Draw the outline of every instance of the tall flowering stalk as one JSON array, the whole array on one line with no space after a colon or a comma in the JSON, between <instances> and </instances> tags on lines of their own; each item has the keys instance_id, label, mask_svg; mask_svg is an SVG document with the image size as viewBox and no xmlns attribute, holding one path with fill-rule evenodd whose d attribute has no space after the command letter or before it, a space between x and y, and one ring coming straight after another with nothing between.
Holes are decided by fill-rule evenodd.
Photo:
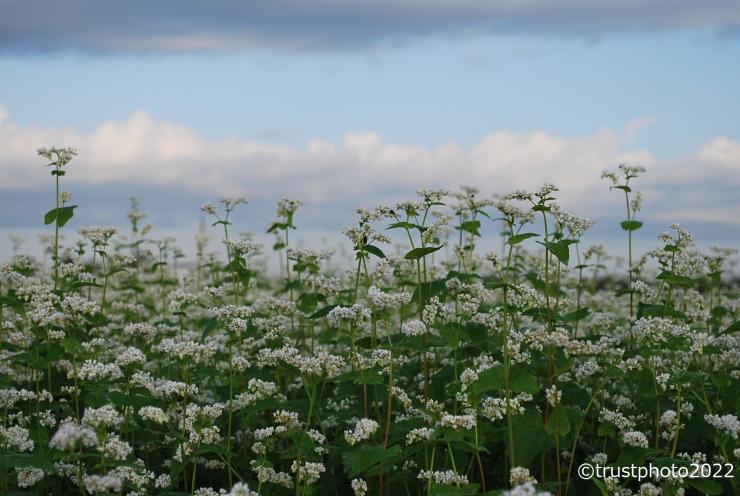
<instances>
[{"instance_id":1,"label":"tall flowering stalk","mask_svg":"<svg viewBox=\"0 0 740 496\"><path fill-rule=\"evenodd\" d=\"M223 216L219 214L216 208L212 203L208 202L201 206L201 211L207 215L215 217L217 220L212 223L212 226L222 225L224 234L223 242L226 249L227 263L226 269L231 275L232 293L235 304L238 300L239 296L238 288L239 282L239 274L238 267L232 264L236 255L233 251L233 245L230 241L229 234L229 227L232 223L230 219L232 213L238 205L247 204L247 199L241 196L231 197L221 197L221 202L224 207L224 211Z\"/></svg>"},{"instance_id":2,"label":"tall flowering stalk","mask_svg":"<svg viewBox=\"0 0 740 496\"><path fill-rule=\"evenodd\" d=\"M66 174L66 171L62 169L77 155L77 151L73 148L60 148L53 147L49 148L41 148L37 150L38 155L48 160L47 166L52 167L51 174L55 179L56 192L55 195L56 207L45 214L44 223L48 225L54 222L55 230L53 252L54 276L54 281L55 289L58 285L59 275L59 231L73 216L76 205L65 205L71 197L70 193L60 191L60 178Z\"/></svg>"},{"instance_id":3,"label":"tall flowering stalk","mask_svg":"<svg viewBox=\"0 0 740 496\"><path fill-rule=\"evenodd\" d=\"M641 209L642 201L642 196L640 192L634 192L629 183L647 170L644 167L621 164L618 168L618 172L604 171L601 177L609 179L612 183L611 189L621 189L624 193L627 219L620 223L621 228L628 232L628 286L627 290L630 296L630 318L634 317L634 293L632 289L634 274L633 258L632 233L642 227L643 223L635 219L637 213Z\"/></svg>"},{"instance_id":4,"label":"tall flowering stalk","mask_svg":"<svg viewBox=\"0 0 740 496\"><path fill-rule=\"evenodd\" d=\"M291 301L293 298L293 285L291 284L290 249L290 238L289 233L291 229L296 229L294 222L294 217L297 210L304 202L295 199L283 198L278 202L277 211L278 220L272 223L266 233L276 233L283 230L283 241L273 247L276 251L285 250L286 278L286 285Z\"/></svg>"},{"instance_id":5,"label":"tall flowering stalk","mask_svg":"<svg viewBox=\"0 0 740 496\"><path fill-rule=\"evenodd\" d=\"M406 233L412 249L404 255L404 259L413 261L416 266L417 283L415 291L418 303L418 319L423 322L425 306L431 295L431 286L429 282L427 266L427 257L441 249L443 244L433 245L439 241L438 237L440 232L447 223L447 217L439 216L433 225L426 225L433 207L444 206L441 200L449 193L444 190L431 190L423 189L416 192L421 201L399 203L396 208L387 212L388 216L393 218L397 221L390 225L388 229L402 228ZM422 336L422 343L424 350L424 395L426 401L429 397L430 365L426 351L428 336L426 331ZM414 241L411 231L418 231L418 246Z\"/></svg>"},{"instance_id":6,"label":"tall flowering stalk","mask_svg":"<svg viewBox=\"0 0 740 496\"><path fill-rule=\"evenodd\" d=\"M491 256L503 293L503 361L503 385L505 404L504 408L506 420L507 448L508 459L510 468L516 467L516 453L513 428L513 417L511 379L512 351L510 347L510 335L516 326L515 315L509 303L511 291L517 289L514 285L516 270L512 263L515 247L529 238L538 237L537 233L522 231L526 225L534 222L534 215L532 210L527 211L513 204L512 201L524 201L529 199L530 195L524 192L516 192L508 195L502 200L497 203L497 208L502 216L498 220L502 221L507 251L503 266L497 261L496 257Z\"/></svg>"}]
</instances>

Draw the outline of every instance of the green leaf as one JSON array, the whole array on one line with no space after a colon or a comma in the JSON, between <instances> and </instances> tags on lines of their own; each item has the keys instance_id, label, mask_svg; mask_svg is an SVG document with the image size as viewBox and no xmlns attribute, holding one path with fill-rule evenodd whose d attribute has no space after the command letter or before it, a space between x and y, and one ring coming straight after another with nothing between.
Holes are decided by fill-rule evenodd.
<instances>
[{"instance_id":1,"label":"green leaf","mask_svg":"<svg viewBox=\"0 0 740 496\"><path fill-rule=\"evenodd\" d=\"M387 227L386 230L399 228L410 229L417 227L416 225L408 222L396 222Z\"/></svg>"},{"instance_id":2,"label":"green leaf","mask_svg":"<svg viewBox=\"0 0 740 496\"><path fill-rule=\"evenodd\" d=\"M201 319L199 323L202 328L202 332L201 335L200 342L203 343L213 330L217 327L218 321L214 318L205 318Z\"/></svg>"},{"instance_id":3,"label":"green leaf","mask_svg":"<svg viewBox=\"0 0 740 496\"><path fill-rule=\"evenodd\" d=\"M736 321L725 329L720 334L724 335L725 334L731 334L740 331L740 321Z\"/></svg>"},{"instance_id":4,"label":"green leaf","mask_svg":"<svg viewBox=\"0 0 740 496\"><path fill-rule=\"evenodd\" d=\"M639 319L645 317L672 317L681 319L686 318L684 314L664 305L645 304L641 301L638 305L638 309L636 318Z\"/></svg>"},{"instance_id":5,"label":"green leaf","mask_svg":"<svg viewBox=\"0 0 740 496\"><path fill-rule=\"evenodd\" d=\"M625 446L619 455L616 463L621 466L630 465L634 464L640 466L645 464L645 460L661 452L648 448Z\"/></svg>"},{"instance_id":6,"label":"green leaf","mask_svg":"<svg viewBox=\"0 0 740 496\"><path fill-rule=\"evenodd\" d=\"M362 374L353 374L352 377L355 383L356 384L361 385L368 384L373 385L377 385L384 384L385 380L383 376L376 372L366 372Z\"/></svg>"},{"instance_id":7,"label":"green leaf","mask_svg":"<svg viewBox=\"0 0 740 496\"><path fill-rule=\"evenodd\" d=\"M511 236L507 239L506 244L513 245L519 244L525 240L530 238L540 236L536 233L522 233Z\"/></svg>"},{"instance_id":8,"label":"green leaf","mask_svg":"<svg viewBox=\"0 0 740 496\"><path fill-rule=\"evenodd\" d=\"M626 231L635 231L639 229L643 226L643 223L639 221L633 221L635 220L631 221L624 221L620 223L621 228Z\"/></svg>"},{"instance_id":9,"label":"green leaf","mask_svg":"<svg viewBox=\"0 0 740 496\"><path fill-rule=\"evenodd\" d=\"M21 314L25 314L24 306L23 302L15 297L9 294L7 295L0 295L0 306L4 306L3 305L11 307L16 313Z\"/></svg>"},{"instance_id":10,"label":"green leaf","mask_svg":"<svg viewBox=\"0 0 740 496\"><path fill-rule=\"evenodd\" d=\"M472 496L478 494L479 488L480 488L479 484L471 483L464 486L458 487L451 485L441 484L433 483L428 493L428 496Z\"/></svg>"},{"instance_id":11,"label":"green leaf","mask_svg":"<svg viewBox=\"0 0 740 496\"><path fill-rule=\"evenodd\" d=\"M481 393L489 391L504 389L504 380L503 365L499 364L479 373L478 378L473 384L472 388L475 393Z\"/></svg>"},{"instance_id":12,"label":"green leaf","mask_svg":"<svg viewBox=\"0 0 740 496\"><path fill-rule=\"evenodd\" d=\"M438 329L439 333L446 341L448 346L452 349L458 349L460 346L460 342L466 339L466 336L464 330L458 327L450 325L446 325L448 326L443 326Z\"/></svg>"},{"instance_id":13,"label":"green leaf","mask_svg":"<svg viewBox=\"0 0 740 496\"><path fill-rule=\"evenodd\" d=\"M367 252L374 255L379 258L383 259L387 258L383 251L379 248L373 245L365 245L363 249Z\"/></svg>"},{"instance_id":14,"label":"green leaf","mask_svg":"<svg viewBox=\"0 0 740 496\"><path fill-rule=\"evenodd\" d=\"M564 409L558 406L551 412L548 418L547 423L545 428L548 433L555 435L557 433L561 437L565 436L569 433L571 428L567 413Z\"/></svg>"},{"instance_id":15,"label":"green leaf","mask_svg":"<svg viewBox=\"0 0 740 496\"><path fill-rule=\"evenodd\" d=\"M57 473L54 465L50 460L43 456L38 454L7 454L0 457L0 465L9 468L33 467L41 469L48 473Z\"/></svg>"},{"instance_id":16,"label":"green leaf","mask_svg":"<svg viewBox=\"0 0 740 496\"><path fill-rule=\"evenodd\" d=\"M428 297L441 295L447 291L446 283L446 279L435 279L434 281L428 282L422 282L421 286L417 285L412 295L412 301L417 301L420 289L422 294Z\"/></svg>"},{"instance_id":17,"label":"green leaf","mask_svg":"<svg viewBox=\"0 0 740 496\"><path fill-rule=\"evenodd\" d=\"M331 310L339 306L340 305L334 304L332 304L324 307L318 310L311 315L310 314L309 319L316 319L327 316Z\"/></svg>"},{"instance_id":18,"label":"green leaf","mask_svg":"<svg viewBox=\"0 0 740 496\"><path fill-rule=\"evenodd\" d=\"M59 227L63 227L73 216L74 210L77 206L75 205L73 206L68 206L58 209L57 224Z\"/></svg>"},{"instance_id":19,"label":"green leaf","mask_svg":"<svg viewBox=\"0 0 740 496\"><path fill-rule=\"evenodd\" d=\"M676 286L689 288L694 286L695 283L694 280L688 277L672 274L668 272L663 272L655 278L665 281L669 286Z\"/></svg>"},{"instance_id":20,"label":"green leaf","mask_svg":"<svg viewBox=\"0 0 740 496\"><path fill-rule=\"evenodd\" d=\"M536 377L526 370L522 368L512 367L510 372L509 385L512 391L532 394L536 394L539 390L539 385Z\"/></svg>"},{"instance_id":21,"label":"green leaf","mask_svg":"<svg viewBox=\"0 0 740 496\"><path fill-rule=\"evenodd\" d=\"M363 446L358 449L350 451L346 451L343 455L343 463L346 471L349 477L353 477L367 470L380 462L388 462L400 455L401 451L399 446L395 445L386 449L382 445L378 446Z\"/></svg>"},{"instance_id":22,"label":"green leaf","mask_svg":"<svg viewBox=\"0 0 740 496\"><path fill-rule=\"evenodd\" d=\"M532 459L546 447L547 443L547 438L543 429L542 420L539 414L533 410L528 410L523 414L514 416L512 420L513 425L514 443L514 450L517 465L524 466L528 466Z\"/></svg>"},{"instance_id":23,"label":"green leaf","mask_svg":"<svg viewBox=\"0 0 740 496\"><path fill-rule=\"evenodd\" d=\"M585 318L589 316L590 312L588 308L584 307L577 311L570 312L563 315L563 319L569 322L577 321Z\"/></svg>"},{"instance_id":24,"label":"green leaf","mask_svg":"<svg viewBox=\"0 0 740 496\"><path fill-rule=\"evenodd\" d=\"M473 385L474 392L479 393L495 390L505 390L505 385L504 368L501 363L480 373L477 380ZM512 391L533 394L537 393L539 389L537 378L525 369L516 367L511 367L509 375L509 387Z\"/></svg>"},{"instance_id":25,"label":"green leaf","mask_svg":"<svg viewBox=\"0 0 740 496\"><path fill-rule=\"evenodd\" d=\"M614 426L610 424L600 424L597 430L597 436L602 437L606 437L613 438L616 433Z\"/></svg>"},{"instance_id":26,"label":"green leaf","mask_svg":"<svg viewBox=\"0 0 740 496\"><path fill-rule=\"evenodd\" d=\"M565 265L567 265L569 261L569 246L572 240L561 240L557 242L552 242L546 241L542 242L538 241L536 242L546 247L551 253L557 257L559 261Z\"/></svg>"},{"instance_id":27,"label":"green leaf","mask_svg":"<svg viewBox=\"0 0 740 496\"><path fill-rule=\"evenodd\" d=\"M60 343L66 352L71 355L80 355L84 354L85 350L84 349L77 339L72 338L68 337L63 339L62 339Z\"/></svg>"},{"instance_id":28,"label":"green leaf","mask_svg":"<svg viewBox=\"0 0 740 496\"><path fill-rule=\"evenodd\" d=\"M609 490L604 482L599 479L595 477L592 477L591 480L599 489L601 493L602 496L610 496L610 494Z\"/></svg>"},{"instance_id":29,"label":"green leaf","mask_svg":"<svg viewBox=\"0 0 740 496\"><path fill-rule=\"evenodd\" d=\"M55 221L58 227L62 227L72 218L74 213L74 209L77 208L77 205L72 205L70 206L61 207L58 209L53 209L46 213L44 217L44 221L45 225L48 225Z\"/></svg>"},{"instance_id":30,"label":"green leaf","mask_svg":"<svg viewBox=\"0 0 740 496\"><path fill-rule=\"evenodd\" d=\"M155 398L148 394L125 393L120 391L112 391L107 394L107 396L110 402L117 406L133 406L137 411L144 406L151 406L166 407L166 404L163 400Z\"/></svg>"},{"instance_id":31,"label":"green leaf","mask_svg":"<svg viewBox=\"0 0 740 496\"><path fill-rule=\"evenodd\" d=\"M275 231L276 230L280 229L281 230L286 230L290 226L289 225L285 223L275 222L267 229L266 233L270 233Z\"/></svg>"},{"instance_id":32,"label":"green leaf","mask_svg":"<svg viewBox=\"0 0 740 496\"><path fill-rule=\"evenodd\" d=\"M460 230L464 231L479 237L481 236L479 230L481 226L481 222L478 220L471 220L462 223L459 227Z\"/></svg>"},{"instance_id":33,"label":"green leaf","mask_svg":"<svg viewBox=\"0 0 740 496\"><path fill-rule=\"evenodd\" d=\"M443 247L442 245L435 247L420 247L413 249L405 254L404 258L408 260L417 260L427 255L437 251Z\"/></svg>"},{"instance_id":34,"label":"green leaf","mask_svg":"<svg viewBox=\"0 0 740 496\"><path fill-rule=\"evenodd\" d=\"M55 221L57 216L57 210L56 208L47 212L44 217L44 225L48 225Z\"/></svg>"},{"instance_id":35,"label":"green leaf","mask_svg":"<svg viewBox=\"0 0 740 496\"><path fill-rule=\"evenodd\" d=\"M686 480L689 485L700 491L702 494L715 495L720 495L724 493L722 486L715 480L703 478L704 479L696 478L690 478Z\"/></svg>"}]
</instances>

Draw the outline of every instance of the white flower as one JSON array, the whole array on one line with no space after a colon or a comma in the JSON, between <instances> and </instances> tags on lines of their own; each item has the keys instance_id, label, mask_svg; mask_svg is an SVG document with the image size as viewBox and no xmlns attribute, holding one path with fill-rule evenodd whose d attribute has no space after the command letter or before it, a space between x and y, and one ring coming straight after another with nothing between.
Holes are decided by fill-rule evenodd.
<instances>
[{"instance_id":1,"label":"white flower","mask_svg":"<svg viewBox=\"0 0 740 496\"><path fill-rule=\"evenodd\" d=\"M151 341L155 336L157 331L155 327L151 324L144 322L137 323L127 324L124 328L124 334L131 336L144 338L145 341Z\"/></svg>"},{"instance_id":2,"label":"white flower","mask_svg":"<svg viewBox=\"0 0 740 496\"><path fill-rule=\"evenodd\" d=\"M374 420L366 418L362 418L357 421L355 425L354 431L346 430L344 434L345 439L351 447L360 441L369 439L379 428L379 424Z\"/></svg>"},{"instance_id":3,"label":"white flower","mask_svg":"<svg viewBox=\"0 0 740 496\"><path fill-rule=\"evenodd\" d=\"M427 328L423 321L416 320L411 320L403 324L401 328L401 332L405 335L410 336L421 336L427 333Z\"/></svg>"},{"instance_id":4,"label":"white flower","mask_svg":"<svg viewBox=\"0 0 740 496\"><path fill-rule=\"evenodd\" d=\"M154 483L155 487L159 489L163 489L169 487L171 483L171 479L170 474L160 474L156 479Z\"/></svg>"},{"instance_id":5,"label":"white flower","mask_svg":"<svg viewBox=\"0 0 740 496\"><path fill-rule=\"evenodd\" d=\"M502 493L502 496L552 496L551 492L542 491L538 491L531 482L525 482L524 484L518 485L509 490Z\"/></svg>"},{"instance_id":6,"label":"white flower","mask_svg":"<svg viewBox=\"0 0 740 496\"><path fill-rule=\"evenodd\" d=\"M34 442L30 437L28 429L17 425L13 426L5 427L0 426L0 445L5 449L14 449L21 452L28 451L33 451L35 446Z\"/></svg>"},{"instance_id":7,"label":"white flower","mask_svg":"<svg viewBox=\"0 0 740 496\"><path fill-rule=\"evenodd\" d=\"M368 485L364 480L360 479L352 479L351 484L355 496L365 496L368 490Z\"/></svg>"},{"instance_id":8,"label":"white flower","mask_svg":"<svg viewBox=\"0 0 740 496\"><path fill-rule=\"evenodd\" d=\"M262 483L269 482L283 486L289 489L293 489L293 479L288 473L275 471L272 467L257 465L253 461L252 467L256 474L258 481Z\"/></svg>"},{"instance_id":9,"label":"white flower","mask_svg":"<svg viewBox=\"0 0 740 496\"><path fill-rule=\"evenodd\" d=\"M591 456L591 461L596 465L605 465L608 461L608 455L602 452L598 453L595 453L595 454Z\"/></svg>"},{"instance_id":10,"label":"white flower","mask_svg":"<svg viewBox=\"0 0 740 496\"><path fill-rule=\"evenodd\" d=\"M367 298L372 307L378 310L383 310L389 308L397 308L411 301L411 294L406 292L387 292L380 290L377 286L373 285L368 289Z\"/></svg>"},{"instance_id":11,"label":"white flower","mask_svg":"<svg viewBox=\"0 0 740 496\"><path fill-rule=\"evenodd\" d=\"M715 414L705 414L704 418L706 422L722 432L728 435L734 439L738 439L740 432L740 422L736 416L731 414L727 414L722 416Z\"/></svg>"},{"instance_id":12,"label":"white flower","mask_svg":"<svg viewBox=\"0 0 740 496\"><path fill-rule=\"evenodd\" d=\"M95 428L103 428L118 427L123 422L123 418L119 412L117 412L114 406L110 404L97 408L87 408L84 413L82 420L82 424Z\"/></svg>"},{"instance_id":13,"label":"white flower","mask_svg":"<svg viewBox=\"0 0 740 496\"><path fill-rule=\"evenodd\" d=\"M95 245L107 245L110 239L119 232L115 227L109 226L111 227L82 227L78 229L78 233L83 237L91 241Z\"/></svg>"},{"instance_id":14,"label":"white flower","mask_svg":"<svg viewBox=\"0 0 740 496\"><path fill-rule=\"evenodd\" d=\"M116 435L111 435L106 440L104 445L98 450L103 452L106 456L108 458L116 460L125 460L133 451L132 447L127 442L122 440Z\"/></svg>"},{"instance_id":15,"label":"white flower","mask_svg":"<svg viewBox=\"0 0 740 496\"><path fill-rule=\"evenodd\" d=\"M31 467L25 467L23 468L16 468L17 474L17 483L19 487L26 488L30 487L34 485L38 482L43 479L45 473L42 469Z\"/></svg>"},{"instance_id":16,"label":"white flower","mask_svg":"<svg viewBox=\"0 0 740 496\"><path fill-rule=\"evenodd\" d=\"M201 206L201 210L202 212L207 214L208 215L216 215L216 210L215 206L211 203L210 202L206 202Z\"/></svg>"},{"instance_id":17,"label":"white flower","mask_svg":"<svg viewBox=\"0 0 740 496\"><path fill-rule=\"evenodd\" d=\"M45 158L52 163L48 165L53 165L57 167L62 167L71 161L73 157L77 155L77 149L69 147L63 148L51 147L49 148L41 148L37 149L37 154L42 157Z\"/></svg>"},{"instance_id":18,"label":"white flower","mask_svg":"<svg viewBox=\"0 0 740 496\"><path fill-rule=\"evenodd\" d=\"M229 492L227 496L259 496L259 494L255 491L250 490L249 486L245 483L237 482L232 488L230 492Z\"/></svg>"},{"instance_id":19,"label":"white flower","mask_svg":"<svg viewBox=\"0 0 740 496\"><path fill-rule=\"evenodd\" d=\"M85 488L89 493L96 494L104 494L112 492L117 493L121 491L123 483L120 478L109 474L110 475L89 475L84 477L84 484Z\"/></svg>"},{"instance_id":20,"label":"white flower","mask_svg":"<svg viewBox=\"0 0 740 496\"><path fill-rule=\"evenodd\" d=\"M468 387L478 380L478 374L474 369L466 368L460 375L460 379L462 391L466 391Z\"/></svg>"},{"instance_id":21,"label":"white flower","mask_svg":"<svg viewBox=\"0 0 740 496\"><path fill-rule=\"evenodd\" d=\"M529 474L529 469L524 467L513 467L510 471L509 482L511 486L519 486L527 483L536 484L537 480Z\"/></svg>"},{"instance_id":22,"label":"white flower","mask_svg":"<svg viewBox=\"0 0 740 496\"><path fill-rule=\"evenodd\" d=\"M236 240L224 239L223 242L226 247L233 252L242 255L248 255L252 253L260 251L261 247L260 245L254 242L245 240Z\"/></svg>"},{"instance_id":23,"label":"white flower","mask_svg":"<svg viewBox=\"0 0 740 496\"><path fill-rule=\"evenodd\" d=\"M120 368L117 364L105 364L101 362L87 359L77 373L77 379L82 380L98 381L105 380L115 380L123 377L123 374ZM74 371L72 370L68 372L68 378L74 378Z\"/></svg>"},{"instance_id":24,"label":"white flower","mask_svg":"<svg viewBox=\"0 0 740 496\"><path fill-rule=\"evenodd\" d=\"M95 431L86 426L82 426L74 422L63 422L60 426L49 442L49 446L58 450L64 451L73 450L80 442L83 446L90 447L97 445L98 441Z\"/></svg>"},{"instance_id":25,"label":"white flower","mask_svg":"<svg viewBox=\"0 0 740 496\"><path fill-rule=\"evenodd\" d=\"M298 479L302 481L306 484L314 484L326 470L324 464L319 462L304 462L301 466L298 461L294 461L291 466L291 471L298 474Z\"/></svg>"},{"instance_id":26,"label":"white flower","mask_svg":"<svg viewBox=\"0 0 740 496\"><path fill-rule=\"evenodd\" d=\"M416 478L423 480L433 479L436 484L452 485L456 485L458 486L468 484L468 480L467 476L458 474L451 470L431 472L427 470L421 470Z\"/></svg>"},{"instance_id":27,"label":"white flower","mask_svg":"<svg viewBox=\"0 0 740 496\"><path fill-rule=\"evenodd\" d=\"M116 357L115 363L118 365L123 367L134 364L138 364L142 365L146 362L146 358L143 352L137 348L133 347L128 347L118 353Z\"/></svg>"},{"instance_id":28,"label":"white flower","mask_svg":"<svg viewBox=\"0 0 740 496\"><path fill-rule=\"evenodd\" d=\"M414 429L409 432L406 436L406 442L408 446L417 442L430 439L434 431L435 430L428 428L424 427L422 428Z\"/></svg>"},{"instance_id":29,"label":"white flower","mask_svg":"<svg viewBox=\"0 0 740 496\"><path fill-rule=\"evenodd\" d=\"M276 423L285 430L294 430L300 428L301 424L298 414L295 412L284 410L279 410L273 413L273 418Z\"/></svg>"},{"instance_id":30,"label":"white flower","mask_svg":"<svg viewBox=\"0 0 740 496\"><path fill-rule=\"evenodd\" d=\"M622 440L626 445L634 447L648 448L649 444L647 437L642 432L636 431L629 431L622 433Z\"/></svg>"},{"instance_id":31,"label":"white flower","mask_svg":"<svg viewBox=\"0 0 740 496\"><path fill-rule=\"evenodd\" d=\"M332 326L337 327L343 322L354 324L369 319L371 315L370 310L359 304L355 304L350 307L339 306L332 309L327 316L328 321Z\"/></svg>"},{"instance_id":32,"label":"white flower","mask_svg":"<svg viewBox=\"0 0 740 496\"><path fill-rule=\"evenodd\" d=\"M277 212L278 217L287 217L295 213L295 212L303 203L302 201L295 199L286 198L282 198L278 203Z\"/></svg>"},{"instance_id":33,"label":"white flower","mask_svg":"<svg viewBox=\"0 0 740 496\"><path fill-rule=\"evenodd\" d=\"M562 394L555 385L553 385L546 389L546 398L549 404L553 407L557 406L561 402L561 398Z\"/></svg>"},{"instance_id":34,"label":"white flower","mask_svg":"<svg viewBox=\"0 0 740 496\"><path fill-rule=\"evenodd\" d=\"M465 429L470 430L474 428L476 423L475 416L470 414L462 415L455 415L445 414L440 418L439 424L444 427L455 429Z\"/></svg>"}]
</instances>

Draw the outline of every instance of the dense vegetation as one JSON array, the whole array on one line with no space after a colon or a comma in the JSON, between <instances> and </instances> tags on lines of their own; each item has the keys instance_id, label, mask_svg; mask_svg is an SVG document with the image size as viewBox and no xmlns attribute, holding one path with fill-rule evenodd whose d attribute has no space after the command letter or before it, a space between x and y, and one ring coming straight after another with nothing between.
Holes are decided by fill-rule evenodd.
<instances>
[{"instance_id":1,"label":"dense vegetation","mask_svg":"<svg viewBox=\"0 0 740 496\"><path fill-rule=\"evenodd\" d=\"M349 268L325 250L297 249L290 244L301 202L283 198L269 230L278 240L270 250L229 230L246 200L232 197L201 208L213 221L212 235L224 240L211 254L205 237L197 238L197 259L188 265L171 239L153 239L136 202L131 204L129 233L106 227L82 228L76 245L62 246L60 234L76 210L69 193L61 190L74 149L42 149L56 185L56 204L43 219L53 232L46 261L19 254L0 267L0 493L73 494L395 495L540 494L728 494L737 490L734 478L580 479L575 470L583 461L605 466L719 464L730 474L739 460L740 298L732 273L734 250L716 248L704 255L695 249L691 234L676 225L661 237L657 248L639 257L632 250L632 233L640 228L641 196L632 189L642 168L625 166L605 175L604 191L625 196L625 269L617 269L600 246L582 247L582 236L593 223L558 208L554 186L484 200L468 187L457 193L421 190L416 199L388 207L358 210L358 223L343 230L356 257ZM476 248L484 222L501 229L501 251L481 255ZM280 270L266 270L265 257L277 257ZM400 252L384 245L392 241L403 246Z\"/></svg>"}]
</instances>

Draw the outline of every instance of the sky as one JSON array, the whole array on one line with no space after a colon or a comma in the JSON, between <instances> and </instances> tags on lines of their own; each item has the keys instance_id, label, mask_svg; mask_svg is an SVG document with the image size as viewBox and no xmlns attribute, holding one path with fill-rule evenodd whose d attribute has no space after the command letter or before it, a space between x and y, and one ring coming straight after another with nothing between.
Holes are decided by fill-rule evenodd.
<instances>
[{"instance_id":1,"label":"sky","mask_svg":"<svg viewBox=\"0 0 740 496\"><path fill-rule=\"evenodd\" d=\"M261 233L273 218L275 202L285 195L306 201L296 220L308 243L317 243L354 221L354 208L413 198L417 188L475 185L483 195L535 188L547 181L559 186L562 206L598 221L590 235L595 243L621 239L622 198L599 175L623 162L648 168L636 184L645 196L642 239L646 246L673 221L685 225L708 244L740 245L740 1L606 0L497 0L297 1L251 2L217 1L101 2L86 0L0 0L0 259L9 254L9 233L26 235L28 250L35 244L44 213L54 206L53 180L35 150L42 146L72 146L80 150L63 181L79 208L67 231L86 225L125 225L129 196L138 196L158 235L175 234L189 249L200 218L199 205L226 195L245 195L251 203L239 211L239 228Z\"/></svg>"}]
</instances>

